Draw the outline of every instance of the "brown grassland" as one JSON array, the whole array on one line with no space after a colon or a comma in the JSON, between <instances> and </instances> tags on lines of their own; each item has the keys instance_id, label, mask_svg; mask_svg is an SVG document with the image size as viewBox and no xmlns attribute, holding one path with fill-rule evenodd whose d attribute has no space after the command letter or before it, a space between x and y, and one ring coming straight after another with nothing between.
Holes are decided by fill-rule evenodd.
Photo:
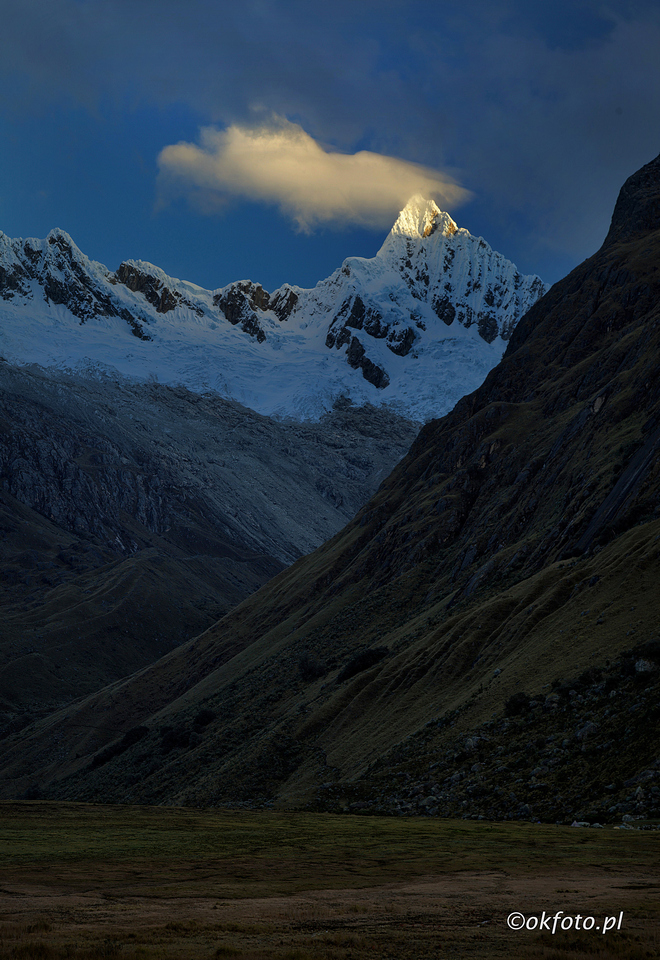
<instances>
[{"instance_id":1,"label":"brown grassland","mask_svg":"<svg viewBox=\"0 0 660 960\"><path fill-rule=\"evenodd\" d=\"M104 957L119 960L262 960L331 960L455 958L622 958L640 960L660 954L660 832L581 829L534 824L211 810L41 802L0 804L0 960L90 960ZM593 916L600 927L604 917L624 915L620 931L544 933L508 930L505 918L515 909L528 916L563 910L566 915Z\"/></svg>"}]
</instances>

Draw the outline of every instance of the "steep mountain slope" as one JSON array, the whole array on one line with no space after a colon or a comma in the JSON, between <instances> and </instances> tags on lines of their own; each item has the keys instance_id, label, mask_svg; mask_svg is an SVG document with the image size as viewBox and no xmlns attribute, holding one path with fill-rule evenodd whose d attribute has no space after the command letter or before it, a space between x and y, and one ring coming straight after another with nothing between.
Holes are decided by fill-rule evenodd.
<instances>
[{"instance_id":1,"label":"steep mountain slope","mask_svg":"<svg viewBox=\"0 0 660 960\"><path fill-rule=\"evenodd\" d=\"M409 453L349 526L322 547L280 574L201 636L132 677L4 741L1 755L3 796L41 789L49 796L143 802L196 803L310 803L335 808L355 803L368 809L567 819L658 814L660 744L657 737L660 609L657 591L660 548L660 157L626 181L604 246L536 304L514 331L503 360L478 390L461 400L449 415L424 427Z\"/></svg>"},{"instance_id":2,"label":"steep mountain slope","mask_svg":"<svg viewBox=\"0 0 660 960\"><path fill-rule=\"evenodd\" d=\"M200 632L295 559L315 548L349 520L407 449L416 432L415 425L385 412L342 403L316 424L278 423L228 401L157 384L141 385L120 379L82 377L0 363L0 706L13 722L16 711L45 709L88 693L151 662L168 650Z\"/></svg>"},{"instance_id":3,"label":"steep mountain slope","mask_svg":"<svg viewBox=\"0 0 660 960\"><path fill-rule=\"evenodd\" d=\"M53 230L45 240L12 240L0 233L0 351L6 360L85 370L100 369L142 379L153 378L234 399L263 414L318 419L342 395L358 403L391 404L400 414L420 421L445 412L467 391L477 386L500 357L516 321L547 289L538 277L520 276L513 264L456 224L431 201L416 197L406 206L375 259L349 258L333 275L310 291L287 285L271 294L247 280L212 291L169 277L152 264L126 260L115 273L86 257L63 230Z\"/></svg>"},{"instance_id":4,"label":"steep mountain slope","mask_svg":"<svg viewBox=\"0 0 660 960\"><path fill-rule=\"evenodd\" d=\"M544 288L538 278L520 277L513 266L420 198L407 206L375 260L352 260L310 292L286 286L272 295L247 280L212 292L169 277L153 265L128 260L114 273L87 258L61 229L52 231L46 240L11 240L0 233L0 465L2 530L0 534L0 731L127 675L208 626L288 564L332 536L357 511L408 448L418 427L394 408L425 417L480 381L499 355L515 321ZM271 420L220 397L235 397L266 413L293 414L303 423ZM391 376L396 387L389 409L362 403L384 397Z\"/></svg>"}]
</instances>

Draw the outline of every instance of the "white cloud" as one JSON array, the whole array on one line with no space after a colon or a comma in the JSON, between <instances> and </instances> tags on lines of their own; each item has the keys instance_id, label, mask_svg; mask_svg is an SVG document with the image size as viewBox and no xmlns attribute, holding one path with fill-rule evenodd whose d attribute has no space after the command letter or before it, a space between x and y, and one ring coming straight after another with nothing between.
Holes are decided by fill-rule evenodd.
<instances>
[{"instance_id":1,"label":"white cloud","mask_svg":"<svg viewBox=\"0 0 660 960\"><path fill-rule=\"evenodd\" d=\"M305 233L322 223L355 224L381 227L390 225L393 216L413 194L420 193L438 200L442 206L452 208L469 198L471 194L442 172L399 159L367 151L350 154L331 152L321 146L298 125L277 118L270 124L255 128L233 125L224 130L208 127L201 129L199 144L183 142L166 147L159 156L161 198L165 199L177 194L186 195L205 212L215 212L231 195L277 204Z\"/></svg>"}]
</instances>

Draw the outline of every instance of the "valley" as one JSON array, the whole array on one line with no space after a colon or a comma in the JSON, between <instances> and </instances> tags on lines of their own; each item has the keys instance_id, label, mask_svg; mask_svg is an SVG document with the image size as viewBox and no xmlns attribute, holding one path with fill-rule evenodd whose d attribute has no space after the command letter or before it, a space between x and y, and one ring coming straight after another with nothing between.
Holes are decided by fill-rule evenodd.
<instances>
[{"instance_id":1,"label":"valley","mask_svg":"<svg viewBox=\"0 0 660 960\"><path fill-rule=\"evenodd\" d=\"M526 823L500 824L440 820L345 817L318 815L48 803L0 804L0 839L4 853L1 869L0 957L91 960L98 957L198 959L229 956L248 960L400 958L415 960L446 955L481 960L514 956L523 958L618 957L629 960L655 951L657 944L658 834L629 831L585 831ZM508 929L507 918L515 910L534 921L550 914L594 916L594 926L623 913L620 931Z\"/></svg>"},{"instance_id":2,"label":"valley","mask_svg":"<svg viewBox=\"0 0 660 960\"><path fill-rule=\"evenodd\" d=\"M431 201L416 197L404 208L375 259L349 258L332 276L306 291L286 285L272 295L248 280L212 292L168 276L152 264L127 260L114 272L86 257L64 230L53 230L44 241L0 239L0 472L3 521L0 551L0 602L6 618L0 640L0 732L10 734L67 703L143 668L207 628L286 566L332 537L376 490L410 446L425 416L442 411L494 365L520 314L546 289L537 277L522 277L511 263L457 225Z\"/></svg>"},{"instance_id":3,"label":"valley","mask_svg":"<svg viewBox=\"0 0 660 960\"><path fill-rule=\"evenodd\" d=\"M514 328L501 363L447 414L424 425L407 453L350 522L311 554L298 559L207 629L143 669L7 736L0 748L2 796L113 803L280 809L585 823L654 823L660 816L656 690L660 659L657 581L660 536L658 499L660 426L660 344L657 198L660 193L660 158L631 177L622 188L603 247L537 301Z\"/></svg>"},{"instance_id":4,"label":"valley","mask_svg":"<svg viewBox=\"0 0 660 960\"><path fill-rule=\"evenodd\" d=\"M0 960L650 960L660 956L660 539L660 3L647 0L467 3L79 0L3 4L0 51Z\"/></svg>"}]
</instances>

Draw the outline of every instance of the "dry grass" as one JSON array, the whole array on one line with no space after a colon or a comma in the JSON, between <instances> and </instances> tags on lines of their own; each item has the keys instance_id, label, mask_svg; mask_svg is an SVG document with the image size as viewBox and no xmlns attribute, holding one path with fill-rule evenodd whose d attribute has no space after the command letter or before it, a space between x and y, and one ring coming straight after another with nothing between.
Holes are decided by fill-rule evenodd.
<instances>
[{"instance_id":1,"label":"dry grass","mask_svg":"<svg viewBox=\"0 0 660 960\"><path fill-rule=\"evenodd\" d=\"M114 807L71 804L0 804L0 960L218 960L235 957L239 960L330 960L459 958L621 958L627 960L658 955L659 834L628 831L584 831L538 825L208 811L179 808ZM542 935L506 929L506 915L516 908L528 915L559 909L602 917L624 910L625 924L619 933Z\"/></svg>"}]
</instances>

